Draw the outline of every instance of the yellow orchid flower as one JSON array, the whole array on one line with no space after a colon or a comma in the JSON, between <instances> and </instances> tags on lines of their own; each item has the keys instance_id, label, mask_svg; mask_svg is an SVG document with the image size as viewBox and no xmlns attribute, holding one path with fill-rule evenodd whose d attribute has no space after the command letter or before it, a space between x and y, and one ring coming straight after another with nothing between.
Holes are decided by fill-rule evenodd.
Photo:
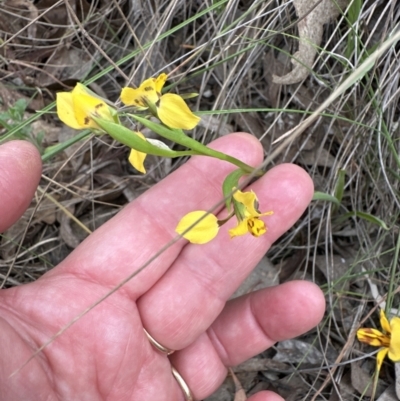
<instances>
[{"instance_id":1,"label":"yellow orchid flower","mask_svg":"<svg viewBox=\"0 0 400 401\"><path fill-rule=\"evenodd\" d=\"M264 222L259 217L273 214L272 211L261 213L257 210L258 204L258 200L254 192L243 192L237 189L233 196L235 208L235 213L239 221L238 225L234 229L228 230L231 238L250 232L253 236L258 237L266 233L267 229ZM220 227L228 221L233 216L233 212L226 220L220 220L214 215L201 210L191 212L185 215L178 224L175 231L191 242L197 244L203 244L208 242L215 238ZM183 232L197 222L198 223L185 233ZM197 221L204 216L203 220Z\"/></svg>"},{"instance_id":2,"label":"yellow orchid flower","mask_svg":"<svg viewBox=\"0 0 400 401\"><path fill-rule=\"evenodd\" d=\"M396 363L400 361L400 317L393 317L390 322L387 319L383 310L380 310L380 322L383 332L373 328L362 328L357 331L357 337L359 341L377 347L382 347L378 352L376 357L377 361L376 370L378 376L384 359L388 354L389 359Z\"/></svg>"},{"instance_id":3,"label":"yellow orchid flower","mask_svg":"<svg viewBox=\"0 0 400 401\"><path fill-rule=\"evenodd\" d=\"M101 98L91 95L88 90L84 85L77 83L72 92L59 92L56 96L56 104L58 116L63 123L74 129L79 129L92 128L99 129L98 126L91 117L96 117L108 120L113 121L112 110Z\"/></svg>"},{"instance_id":4,"label":"yellow orchid flower","mask_svg":"<svg viewBox=\"0 0 400 401\"><path fill-rule=\"evenodd\" d=\"M237 189L233 196L236 215L239 221L237 226L229 231L231 238L245 234L249 231L254 237L259 237L267 232L267 228L264 222L259 218L262 216L272 215L274 211L269 211L261 214L257 209L258 207L258 200L255 193L253 191L247 192L243 192Z\"/></svg>"},{"instance_id":5,"label":"yellow orchid flower","mask_svg":"<svg viewBox=\"0 0 400 401\"><path fill-rule=\"evenodd\" d=\"M144 174L146 173L146 171L144 167L144 161L147 155L146 153L137 151L138 150L132 149L131 148L130 154L128 160L133 167L140 172ZM139 131L135 131L134 133L144 140L146 140L144 135L140 132Z\"/></svg>"},{"instance_id":6,"label":"yellow orchid flower","mask_svg":"<svg viewBox=\"0 0 400 401\"><path fill-rule=\"evenodd\" d=\"M158 118L167 126L174 129L182 129L189 130L194 128L201 119L193 114L181 96L174 94L161 94L162 89L167 79L167 74L163 73L156 78L150 78L142 82L139 88L135 89L128 87L123 88L120 96L122 103L128 106L134 106L140 109L146 109L155 110Z\"/></svg>"},{"instance_id":7,"label":"yellow orchid flower","mask_svg":"<svg viewBox=\"0 0 400 401\"><path fill-rule=\"evenodd\" d=\"M77 83L72 92L61 92L57 93L56 103L58 116L63 123L74 129L83 129L87 128L100 129L100 128L91 117L103 118L110 121L114 121L113 114L113 110L100 98L92 95L86 87L80 83ZM129 160L132 166L140 172L145 173L146 171L143 164L146 156L145 153L131 149ZM143 134L139 132L133 132L144 140L146 140Z\"/></svg>"},{"instance_id":8,"label":"yellow orchid flower","mask_svg":"<svg viewBox=\"0 0 400 401\"><path fill-rule=\"evenodd\" d=\"M195 244L203 244L208 242L215 238L218 232L219 228L218 220L216 216L212 214L209 214L205 211L194 211L187 214L181 219L176 228L175 231L186 239ZM184 232L196 222L198 223L185 233ZM198 220L202 218L199 222ZM206 216L203 218L201 217Z\"/></svg>"}]
</instances>

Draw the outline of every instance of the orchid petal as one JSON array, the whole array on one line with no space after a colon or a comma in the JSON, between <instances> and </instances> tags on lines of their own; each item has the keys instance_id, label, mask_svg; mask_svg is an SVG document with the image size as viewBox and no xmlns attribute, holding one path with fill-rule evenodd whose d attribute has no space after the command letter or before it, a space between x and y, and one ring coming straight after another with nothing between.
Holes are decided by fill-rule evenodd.
<instances>
[{"instance_id":1,"label":"orchid petal","mask_svg":"<svg viewBox=\"0 0 400 401\"><path fill-rule=\"evenodd\" d=\"M76 119L73 107L72 94L71 92L58 92L56 95L56 102L57 114L60 120L65 124L70 127L74 129L81 129L81 126Z\"/></svg>"},{"instance_id":2,"label":"orchid petal","mask_svg":"<svg viewBox=\"0 0 400 401\"><path fill-rule=\"evenodd\" d=\"M260 212L257 210L258 200L256 195L253 191L243 192L237 189L235 193L234 191L233 198L238 202L239 202L244 205L249 216L253 217L256 216L260 216Z\"/></svg>"},{"instance_id":3,"label":"orchid petal","mask_svg":"<svg viewBox=\"0 0 400 401\"><path fill-rule=\"evenodd\" d=\"M385 314L384 310L381 309L380 312L380 324L383 330L387 333L391 333L391 327L387 318Z\"/></svg>"},{"instance_id":4,"label":"orchid petal","mask_svg":"<svg viewBox=\"0 0 400 401\"><path fill-rule=\"evenodd\" d=\"M161 94L162 89L168 77L167 74L163 73L162 72L155 80L155 88L157 93Z\"/></svg>"},{"instance_id":5,"label":"orchid petal","mask_svg":"<svg viewBox=\"0 0 400 401\"><path fill-rule=\"evenodd\" d=\"M229 234L231 238L233 238L237 236L246 235L244 234L248 233L248 229L247 220L244 220L238 223L238 225L234 228L229 230Z\"/></svg>"},{"instance_id":6,"label":"orchid petal","mask_svg":"<svg viewBox=\"0 0 400 401\"><path fill-rule=\"evenodd\" d=\"M385 358L388 353L389 349L387 348L383 348L377 352L376 361L377 362L376 367L377 374L379 375L379 373L381 369L381 367Z\"/></svg>"},{"instance_id":7,"label":"orchid petal","mask_svg":"<svg viewBox=\"0 0 400 401\"><path fill-rule=\"evenodd\" d=\"M181 235L192 243L197 244L203 244L208 242L215 238L219 230L218 220L216 216L212 214L209 214L205 211L194 211L185 215L180 221L177 226L175 230L177 233ZM185 232L188 228L190 231ZM195 225L191 227L194 223Z\"/></svg>"},{"instance_id":8,"label":"orchid petal","mask_svg":"<svg viewBox=\"0 0 400 401\"><path fill-rule=\"evenodd\" d=\"M399 317L395 317L390 320L391 331L391 337L389 351L389 358L394 362L399 362L400 360L400 318Z\"/></svg>"},{"instance_id":9,"label":"orchid petal","mask_svg":"<svg viewBox=\"0 0 400 401\"><path fill-rule=\"evenodd\" d=\"M140 172L144 174L146 173L146 171L144 165L144 161L147 155L146 153L137 151L138 150L132 149L131 148L130 154L128 160L133 167ZM133 133L137 135L144 140L146 140L144 135L140 132Z\"/></svg>"},{"instance_id":10,"label":"orchid petal","mask_svg":"<svg viewBox=\"0 0 400 401\"><path fill-rule=\"evenodd\" d=\"M160 102L157 108L158 116L161 121L167 126L174 129L182 129L189 130L194 128L199 122L200 118L193 114L183 99L179 95L173 94L165 94L160 98Z\"/></svg>"},{"instance_id":11,"label":"orchid petal","mask_svg":"<svg viewBox=\"0 0 400 401\"><path fill-rule=\"evenodd\" d=\"M72 92L72 97L74 114L77 121L81 128L98 128L98 126L91 117L98 117L113 121L113 119L109 109L106 103L99 99L90 95L81 92L76 93Z\"/></svg>"},{"instance_id":12,"label":"orchid petal","mask_svg":"<svg viewBox=\"0 0 400 401\"><path fill-rule=\"evenodd\" d=\"M372 346L382 347L389 347L390 339L389 337L378 330L377 329L369 328L362 328L357 331L357 337L360 342L363 342L368 344Z\"/></svg>"}]
</instances>

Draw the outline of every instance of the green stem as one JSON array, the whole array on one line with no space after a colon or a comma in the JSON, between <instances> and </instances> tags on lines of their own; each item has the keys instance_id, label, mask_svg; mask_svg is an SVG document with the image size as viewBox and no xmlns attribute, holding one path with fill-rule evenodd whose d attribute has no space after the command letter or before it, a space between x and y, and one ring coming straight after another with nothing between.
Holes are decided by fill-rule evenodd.
<instances>
[{"instance_id":1,"label":"green stem","mask_svg":"<svg viewBox=\"0 0 400 401\"><path fill-rule=\"evenodd\" d=\"M193 141L192 146L189 147L204 155L213 157L221 160L226 161L238 167L242 170L249 174L253 173L256 170L250 166L236 158L228 155L224 153L214 150L188 137L190 140L190 142Z\"/></svg>"},{"instance_id":2,"label":"green stem","mask_svg":"<svg viewBox=\"0 0 400 401\"><path fill-rule=\"evenodd\" d=\"M131 114L129 116L135 119L148 128L165 138L195 151L201 155L213 157L230 163L240 168L248 174L254 173L255 169L247 164L234 157L228 155L224 153L214 150L187 136L182 130L176 129L171 129L167 127L151 121L145 118ZM263 171L256 174L259 175L263 175Z\"/></svg>"}]
</instances>

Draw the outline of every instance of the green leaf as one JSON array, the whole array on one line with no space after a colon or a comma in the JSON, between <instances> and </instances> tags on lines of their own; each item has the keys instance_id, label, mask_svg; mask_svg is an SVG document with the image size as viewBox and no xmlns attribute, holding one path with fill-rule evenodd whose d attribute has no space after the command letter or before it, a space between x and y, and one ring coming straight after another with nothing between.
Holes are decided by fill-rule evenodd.
<instances>
[{"instance_id":1,"label":"green leaf","mask_svg":"<svg viewBox=\"0 0 400 401\"><path fill-rule=\"evenodd\" d=\"M338 206L340 206L340 203L336 197L329 194L317 191L315 191L313 196L312 200L317 201L325 201L333 203Z\"/></svg>"},{"instance_id":2,"label":"green leaf","mask_svg":"<svg viewBox=\"0 0 400 401\"><path fill-rule=\"evenodd\" d=\"M337 181L335 186L334 195L337 200L338 200L339 204L339 205L335 204L332 210L332 214L336 213L340 205L341 204L344 192L345 180L346 171L344 170L339 170Z\"/></svg>"},{"instance_id":3,"label":"green leaf","mask_svg":"<svg viewBox=\"0 0 400 401\"><path fill-rule=\"evenodd\" d=\"M191 99L199 96L199 94L197 93L187 93L183 94L178 95L183 99Z\"/></svg>"},{"instance_id":4,"label":"green leaf","mask_svg":"<svg viewBox=\"0 0 400 401\"><path fill-rule=\"evenodd\" d=\"M371 223L375 224L379 226L385 230L389 230L389 228L384 221L379 218L368 213L357 211L351 211L353 212L348 212L342 215L338 218L337 222L340 223L351 217L358 217Z\"/></svg>"},{"instance_id":5,"label":"green leaf","mask_svg":"<svg viewBox=\"0 0 400 401\"><path fill-rule=\"evenodd\" d=\"M241 177L248 174L249 173L247 173L241 169L238 169L228 174L223 183L222 188L223 193L225 200L227 210L230 211L232 199L232 192L233 188L237 188L239 184L239 181Z\"/></svg>"},{"instance_id":6,"label":"green leaf","mask_svg":"<svg viewBox=\"0 0 400 401\"><path fill-rule=\"evenodd\" d=\"M343 197L345 182L345 177L346 171L344 170L340 170L339 172L337 181L334 194L334 195L340 204L341 202Z\"/></svg>"}]
</instances>

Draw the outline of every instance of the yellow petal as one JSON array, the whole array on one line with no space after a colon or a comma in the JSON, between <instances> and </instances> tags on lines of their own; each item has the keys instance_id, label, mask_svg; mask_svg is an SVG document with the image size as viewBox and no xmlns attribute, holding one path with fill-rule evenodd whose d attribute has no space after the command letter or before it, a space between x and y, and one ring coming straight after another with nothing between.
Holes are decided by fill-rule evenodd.
<instances>
[{"instance_id":1,"label":"yellow petal","mask_svg":"<svg viewBox=\"0 0 400 401\"><path fill-rule=\"evenodd\" d=\"M136 89L126 87L122 89L120 97L122 102L128 106L147 107L149 102L155 104L159 100L159 96L156 90L156 78L149 78L141 83L141 85Z\"/></svg>"},{"instance_id":2,"label":"yellow petal","mask_svg":"<svg viewBox=\"0 0 400 401\"><path fill-rule=\"evenodd\" d=\"M391 337L389 351L389 357L392 361L396 362L400 361L400 318L399 317L395 317L390 320L391 331Z\"/></svg>"},{"instance_id":3,"label":"yellow petal","mask_svg":"<svg viewBox=\"0 0 400 401\"><path fill-rule=\"evenodd\" d=\"M253 191L243 192L239 190L238 190L233 194L233 198L238 202L244 205L250 217L251 216L260 216L260 212L257 210L258 206L258 200L256 195Z\"/></svg>"},{"instance_id":4,"label":"yellow petal","mask_svg":"<svg viewBox=\"0 0 400 401\"><path fill-rule=\"evenodd\" d=\"M218 221L217 217L211 214L204 215L208 212L202 211L194 211L185 215L180 221L177 226L175 230L177 233L181 235L192 243L197 244L203 244L208 242L215 238L218 232L219 228ZM198 223L185 233L184 232L196 222ZM201 217L203 219L198 221Z\"/></svg>"},{"instance_id":5,"label":"yellow petal","mask_svg":"<svg viewBox=\"0 0 400 401\"><path fill-rule=\"evenodd\" d=\"M135 169L144 174L146 173L146 171L144 167L144 161L147 155L146 153L137 151L138 150L133 149L132 148L128 159L130 163ZM144 140L146 140L145 139L144 135L140 132L135 132L135 134L136 134Z\"/></svg>"},{"instance_id":6,"label":"yellow petal","mask_svg":"<svg viewBox=\"0 0 400 401\"><path fill-rule=\"evenodd\" d=\"M254 237L258 237L266 233L267 232L267 228L264 222L257 217L251 217L253 218L248 218L247 222L248 230Z\"/></svg>"},{"instance_id":7,"label":"yellow petal","mask_svg":"<svg viewBox=\"0 0 400 401\"><path fill-rule=\"evenodd\" d=\"M82 84L78 82L75 86L72 92L72 93L76 95L77 94L89 94L89 91L87 87Z\"/></svg>"},{"instance_id":8,"label":"yellow petal","mask_svg":"<svg viewBox=\"0 0 400 401\"><path fill-rule=\"evenodd\" d=\"M105 99L100 96L89 88L82 84L78 82L72 91L73 96L75 96L78 94L85 94L93 97L96 98L105 103Z\"/></svg>"},{"instance_id":9,"label":"yellow petal","mask_svg":"<svg viewBox=\"0 0 400 401\"><path fill-rule=\"evenodd\" d=\"M65 124L70 127L74 129L81 129L82 127L78 122L75 116L73 107L72 94L71 92L59 92L56 96L56 103L57 113L60 120Z\"/></svg>"},{"instance_id":10,"label":"yellow petal","mask_svg":"<svg viewBox=\"0 0 400 401\"><path fill-rule=\"evenodd\" d=\"M120 97L123 104L127 106L147 107L144 102L140 97L141 91L138 91L138 89L134 89L129 87L124 87L121 92Z\"/></svg>"},{"instance_id":11,"label":"yellow petal","mask_svg":"<svg viewBox=\"0 0 400 401\"><path fill-rule=\"evenodd\" d=\"M377 372L377 374L378 376L383 362L389 350L388 348L382 348L382 349L378 351L376 358L377 362L376 368Z\"/></svg>"},{"instance_id":12,"label":"yellow petal","mask_svg":"<svg viewBox=\"0 0 400 401\"><path fill-rule=\"evenodd\" d=\"M200 120L200 118L194 115L189 108L182 98L178 95L174 94L164 94L160 99L159 107L157 108L158 114L159 119L166 125L171 128L182 129L188 130L192 129L197 125Z\"/></svg>"},{"instance_id":13,"label":"yellow petal","mask_svg":"<svg viewBox=\"0 0 400 401\"><path fill-rule=\"evenodd\" d=\"M248 233L247 219L244 220L238 223L238 225L234 228L229 230L229 234L231 238L235 238L233 237L244 235Z\"/></svg>"},{"instance_id":14,"label":"yellow petal","mask_svg":"<svg viewBox=\"0 0 400 401\"><path fill-rule=\"evenodd\" d=\"M112 121L113 121L112 115L107 104L100 100L100 99L87 94L78 92L76 93L72 92L73 109L74 111L75 117L78 123L83 128L98 128L97 124L90 118L94 116Z\"/></svg>"},{"instance_id":15,"label":"yellow petal","mask_svg":"<svg viewBox=\"0 0 400 401\"><path fill-rule=\"evenodd\" d=\"M380 312L380 323L383 330L387 333L391 333L391 327L387 318L386 317L384 310L381 309Z\"/></svg>"},{"instance_id":16,"label":"yellow petal","mask_svg":"<svg viewBox=\"0 0 400 401\"><path fill-rule=\"evenodd\" d=\"M233 194L233 198L238 202L242 204L245 208L244 214L246 218L255 217L259 217L263 216L272 215L274 211L263 212L265 213L260 213L258 209L258 199L256 195L253 191L243 192L238 190ZM265 231L261 234L259 235L265 234ZM249 229L250 233L252 231Z\"/></svg>"},{"instance_id":17,"label":"yellow petal","mask_svg":"<svg viewBox=\"0 0 400 401\"><path fill-rule=\"evenodd\" d=\"M390 342L390 338L389 337L378 330L371 328L362 328L357 331L357 337L360 342L366 343L372 346L376 346L379 347L383 346L385 347L389 347Z\"/></svg>"},{"instance_id":18,"label":"yellow petal","mask_svg":"<svg viewBox=\"0 0 400 401\"><path fill-rule=\"evenodd\" d=\"M168 77L167 74L163 73L162 72L155 80L155 87L157 92L161 95L161 92L164 85Z\"/></svg>"}]
</instances>

